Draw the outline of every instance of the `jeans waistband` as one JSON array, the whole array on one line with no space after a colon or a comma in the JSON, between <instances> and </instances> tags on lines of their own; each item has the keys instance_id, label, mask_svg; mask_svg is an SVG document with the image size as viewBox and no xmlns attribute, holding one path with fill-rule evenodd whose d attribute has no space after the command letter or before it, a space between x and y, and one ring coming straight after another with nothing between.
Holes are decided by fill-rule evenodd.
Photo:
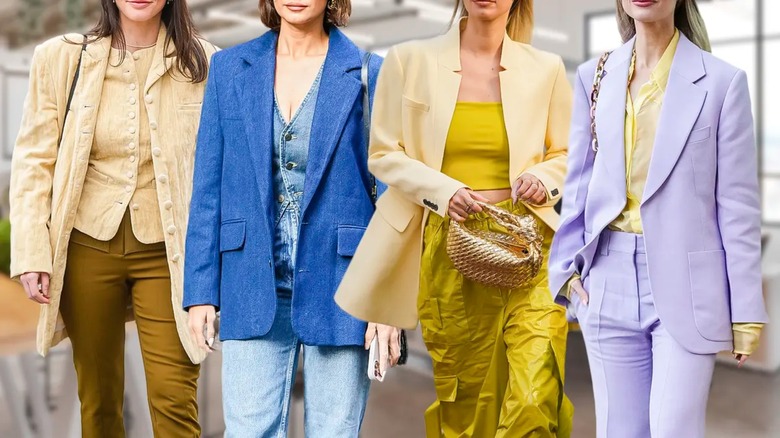
<instances>
[{"instance_id":1,"label":"jeans waistband","mask_svg":"<svg viewBox=\"0 0 780 438\"><path fill-rule=\"evenodd\" d=\"M602 232L599 238L599 253L602 255L608 255L610 251L632 254L646 254L645 247L644 236L639 234L620 232L606 229Z\"/></svg>"}]
</instances>

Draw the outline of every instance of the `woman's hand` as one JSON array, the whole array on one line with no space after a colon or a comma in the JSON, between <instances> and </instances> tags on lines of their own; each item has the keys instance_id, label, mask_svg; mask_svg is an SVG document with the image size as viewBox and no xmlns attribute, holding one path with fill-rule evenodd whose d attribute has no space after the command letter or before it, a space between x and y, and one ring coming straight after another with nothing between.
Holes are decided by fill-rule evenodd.
<instances>
[{"instance_id":1,"label":"woman's hand","mask_svg":"<svg viewBox=\"0 0 780 438\"><path fill-rule=\"evenodd\" d=\"M20 281L23 286L28 298L40 304L50 304L49 295L50 277L48 273L38 272L30 272L22 275L21 274Z\"/></svg>"},{"instance_id":2,"label":"woman's hand","mask_svg":"<svg viewBox=\"0 0 780 438\"><path fill-rule=\"evenodd\" d=\"M570 286L572 292L578 295L581 303L587 306L589 299L589 294L585 289L582 282L580 278L576 278L571 281Z\"/></svg>"},{"instance_id":3,"label":"woman's hand","mask_svg":"<svg viewBox=\"0 0 780 438\"><path fill-rule=\"evenodd\" d=\"M192 337L196 340L197 345L206 352L210 352L214 351L212 347L215 340L215 328L216 310L214 306L210 305L194 306L189 308L189 315L188 322ZM204 326L205 328L205 337L204 334Z\"/></svg>"},{"instance_id":4,"label":"woman's hand","mask_svg":"<svg viewBox=\"0 0 780 438\"><path fill-rule=\"evenodd\" d=\"M460 188L451 199L449 203L448 213L451 218L459 222L464 222L470 214L481 212L482 208L475 202L489 202L489 200L475 192L466 188Z\"/></svg>"},{"instance_id":5,"label":"woman's hand","mask_svg":"<svg viewBox=\"0 0 780 438\"><path fill-rule=\"evenodd\" d=\"M750 357L749 355L743 354L734 354L734 358L738 361L738 367L741 368L747 361Z\"/></svg>"},{"instance_id":6,"label":"woman's hand","mask_svg":"<svg viewBox=\"0 0 780 438\"><path fill-rule=\"evenodd\" d=\"M380 373L383 377L388 363L391 367L396 366L401 355L400 346L400 331L398 328L386 325L373 323L369 323L365 335L365 349L368 351L375 336L378 338L378 345L380 368Z\"/></svg>"},{"instance_id":7,"label":"woman's hand","mask_svg":"<svg viewBox=\"0 0 780 438\"><path fill-rule=\"evenodd\" d=\"M512 199L515 204L519 200L532 205L541 205L545 203L547 199L547 191L545 186L538 178L530 174L526 173L519 176L512 186Z\"/></svg>"}]
</instances>

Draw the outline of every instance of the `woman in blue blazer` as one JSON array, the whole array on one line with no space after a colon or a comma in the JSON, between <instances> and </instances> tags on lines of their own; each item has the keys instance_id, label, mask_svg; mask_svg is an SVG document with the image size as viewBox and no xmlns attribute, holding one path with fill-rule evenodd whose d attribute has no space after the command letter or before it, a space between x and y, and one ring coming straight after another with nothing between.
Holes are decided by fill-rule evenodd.
<instances>
[{"instance_id":1,"label":"woman in blue blazer","mask_svg":"<svg viewBox=\"0 0 780 438\"><path fill-rule=\"evenodd\" d=\"M364 346L368 326L339 309L332 298L373 213L374 182L367 168L367 140L363 117L365 93L371 94L382 60L377 56L366 57L337 27L347 22L351 9L350 0L307 0L285 5L281 0L260 1L261 20L271 31L250 42L219 52L213 59L204 100L195 161L194 184L186 246L184 307L189 310L190 328L205 350L213 345L215 311L220 310L223 347L223 399L227 437L285 436L290 398L301 347L306 364L304 372L306 436L318 437L357 437L368 397L367 356ZM395 329L380 327L386 352ZM361 75L364 64L368 70L368 91L362 84Z\"/></svg>"}]
</instances>

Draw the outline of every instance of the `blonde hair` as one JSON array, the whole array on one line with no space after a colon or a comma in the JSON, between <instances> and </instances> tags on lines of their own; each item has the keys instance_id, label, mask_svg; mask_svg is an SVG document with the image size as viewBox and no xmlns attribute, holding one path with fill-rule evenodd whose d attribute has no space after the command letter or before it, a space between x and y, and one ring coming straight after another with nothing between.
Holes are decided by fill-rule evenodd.
<instances>
[{"instance_id":1,"label":"blonde hair","mask_svg":"<svg viewBox=\"0 0 780 438\"><path fill-rule=\"evenodd\" d=\"M696 0L678 0L674 15L674 23L675 27L697 46L706 51L711 52L711 47L710 42L706 26L697 5ZM617 20L621 37L625 43L636 35L636 29L634 19L629 16L625 11L620 0L616 0L617 6Z\"/></svg>"},{"instance_id":2,"label":"blonde hair","mask_svg":"<svg viewBox=\"0 0 780 438\"><path fill-rule=\"evenodd\" d=\"M533 0L514 0L509 12L509 16L506 28L509 37L514 41L528 44L531 42L534 22L533 4ZM451 25L454 25L458 17L467 17L468 13L462 0L456 0L455 8L453 14Z\"/></svg>"}]
</instances>

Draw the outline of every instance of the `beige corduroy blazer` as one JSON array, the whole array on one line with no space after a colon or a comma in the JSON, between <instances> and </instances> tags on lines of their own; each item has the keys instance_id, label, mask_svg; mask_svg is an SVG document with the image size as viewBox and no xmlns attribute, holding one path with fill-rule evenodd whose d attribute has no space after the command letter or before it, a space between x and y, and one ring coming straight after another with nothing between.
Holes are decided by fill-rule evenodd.
<instances>
[{"instance_id":1,"label":"beige corduroy blazer","mask_svg":"<svg viewBox=\"0 0 780 438\"><path fill-rule=\"evenodd\" d=\"M336 296L337 303L346 311L359 319L410 328L416 327L423 227L430 212L446 217L449 200L464 184L440 172L447 136L460 89L460 26L454 26L447 34L430 40L410 42L392 48L387 55L378 79L372 116L369 167L376 177L389 187L377 202L376 211L345 275ZM503 109L510 150L510 172L506 184L507 188L522 173L532 174L542 181L548 191L548 202L540 207L528 206L536 215L553 229L557 228L559 217L553 207L560 198L565 177L572 94L561 58L512 40L506 35L503 41L499 76Z\"/></svg>"},{"instance_id":2,"label":"beige corduroy blazer","mask_svg":"<svg viewBox=\"0 0 780 438\"><path fill-rule=\"evenodd\" d=\"M51 39L35 49L31 67L29 90L24 106L21 126L13 154L10 196L12 231L12 278L28 272L51 273L50 304L42 306L37 335L38 350L43 355L68 335L59 317L59 309L68 245L89 161L99 104L111 46L111 38L104 38L88 45L83 55L79 78L64 130L62 126L70 86L75 73L81 49L82 35L74 34ZM145 85L141 89L139 104L146 104L151 130L152 145L161 149L161 158L155 161L160 209L169 261L172 286L171 299L180 338L191 360L199 364L206 356L190 336L186 313L182 308L184 247L191 191L195 143L205 83L192 84L175 69L175 57L163 54L165 33L164 27L160 32L154 59ZM209 59L216 49L211 43L201 42ZM171 42L168 49L170 55L175 51ZM62 128L62 143L56 144Z\"/></svg>"}]
</instances>

